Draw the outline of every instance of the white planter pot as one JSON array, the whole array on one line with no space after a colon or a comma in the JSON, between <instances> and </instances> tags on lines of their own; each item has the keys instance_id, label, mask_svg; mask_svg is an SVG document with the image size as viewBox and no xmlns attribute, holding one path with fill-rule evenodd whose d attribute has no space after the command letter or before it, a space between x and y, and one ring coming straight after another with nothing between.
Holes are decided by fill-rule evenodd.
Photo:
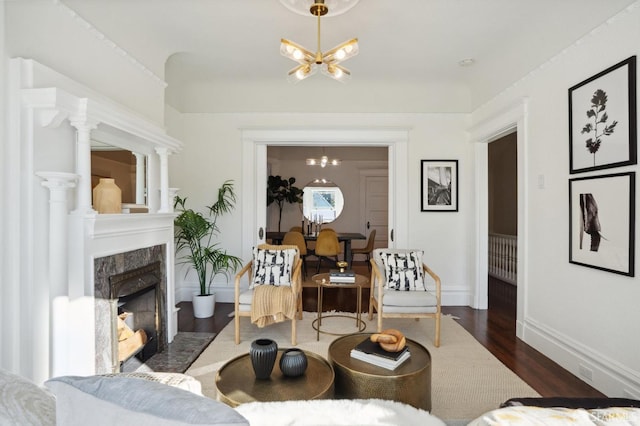
<instances>
[{"instance_id":1,"label":"white planter pot","mask_svg":"<svg viewBox=\"0 0 640 426\"><path fill-rule=\"evenodd\" d=\"M193 305L193 309L194 317L199 318L208 318L214 316L215 302L215 294L200 296L199 292L195 292L192 299Z\"/></svg>"}]
</instances>

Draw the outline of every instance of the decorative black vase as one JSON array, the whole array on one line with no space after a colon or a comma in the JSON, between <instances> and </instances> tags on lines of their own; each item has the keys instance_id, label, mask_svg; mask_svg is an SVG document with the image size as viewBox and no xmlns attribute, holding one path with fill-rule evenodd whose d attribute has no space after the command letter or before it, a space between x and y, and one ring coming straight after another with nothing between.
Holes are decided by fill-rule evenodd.
<instances>
[{"instance_id":1,"label":"decorative black vase","mask_svg":"<svg viewBox=\"0 0 640 426\"><path fill-rule=\"evenodd\" d=\"M284 351L281 356L279 366L284 376L292 377L296 377L304 374L308 364L306 354L301 349L292 348Z\"/></svg>"},{"instance_id":2,"label":"decorative black vase","mask_svg":"<svg viewBox=\"0 0 640 426\"><path fill-rule=\"evenodd\" d=\"M249 354L254 372L257 379L269 379L276 359L278 350L277 343L270 339L257 339L252 342L250 347Z\"/></svg>"}]
</instances>

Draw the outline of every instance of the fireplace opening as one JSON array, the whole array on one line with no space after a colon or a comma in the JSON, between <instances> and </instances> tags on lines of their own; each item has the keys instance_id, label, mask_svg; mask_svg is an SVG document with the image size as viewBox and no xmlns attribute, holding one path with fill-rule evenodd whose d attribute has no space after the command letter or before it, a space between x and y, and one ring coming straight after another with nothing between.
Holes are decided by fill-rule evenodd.
<instances>
[{"instance_id":1,"label":"fireplace opening","mask_svg":"<svg viewBox=\"0 0 640 426\"><path fill-rule=\"evenodd\" d=\"M156 353L162 350L163 334L160 320L161 310L161 294L160 289L161 277L160 262L155 262L148 265L109 276L110 292L109 296L112 314L112 357L114 371L129 371L148 359Z\"/></svg>"}]
</instances>

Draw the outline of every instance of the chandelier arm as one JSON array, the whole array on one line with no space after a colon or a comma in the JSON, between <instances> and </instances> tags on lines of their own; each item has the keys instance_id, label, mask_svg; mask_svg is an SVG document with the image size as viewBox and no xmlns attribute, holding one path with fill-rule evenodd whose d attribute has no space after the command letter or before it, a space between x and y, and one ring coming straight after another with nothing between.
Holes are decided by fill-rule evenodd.
<instances>
[{"instance_id":1,"label":"chandelier arm","mask_svg":"<svg viewBox=\"0 0 640 426\"><path fill-rule=\"evenodd\" d=\"M337 64L357 55L359 50L358 45L358 41L357 37L352 39L344 42L336 46L323 54L323 59L324 63L329 64L333 63ZM336 53L342 49L342 57L337 57Z\"/></svg>"}]
</instances>

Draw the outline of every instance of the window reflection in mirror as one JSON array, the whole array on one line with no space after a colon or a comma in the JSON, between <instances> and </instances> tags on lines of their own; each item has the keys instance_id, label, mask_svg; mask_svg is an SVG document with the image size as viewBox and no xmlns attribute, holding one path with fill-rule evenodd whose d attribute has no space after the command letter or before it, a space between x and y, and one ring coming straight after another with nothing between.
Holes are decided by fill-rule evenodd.
<instances>
[{"instance_id":1,"label":"window reflection in mirror","mask_svg":"<svg viewBox=\"0 0 640 426\"><path fill-rule=\"evenodd\" d=\"M122 197L122 203L139 204L145 204L144 186L139 197L136 193L137 167L137 161L136 157L131 151L119 149L112 147L108 149L103 148L99 149L92 147L91 160L91 184L93 189L98 184L100 178L113 178L117 186L121 189ZM143 182L146 182L146 176L143 176ZM143 168L142 172L144 175L145 171Z\"/></svg>"},{"instance_id":2,"label":"window reflection in mirror","mask_svg":"<svg viewBox=\"0 0 640 426\"><path fill-rule=\"evenodd\" d=\"M332 182L321 179L316 179L306 185L303 189L303 213L306 218L311 221L319 221L322 223L332 223L341 213L344 206L344 199L343 194L339 187Z\"/></svg>"}]
</instances>

